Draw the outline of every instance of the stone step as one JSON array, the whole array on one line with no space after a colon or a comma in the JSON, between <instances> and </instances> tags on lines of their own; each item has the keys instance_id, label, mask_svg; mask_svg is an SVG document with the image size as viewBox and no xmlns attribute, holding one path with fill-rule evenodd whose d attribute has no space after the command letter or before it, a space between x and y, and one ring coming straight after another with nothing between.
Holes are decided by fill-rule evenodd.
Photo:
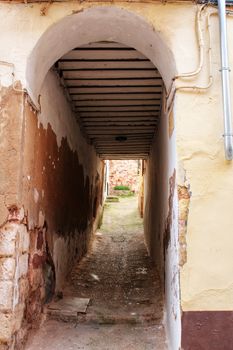
<instances>
[{"instance_id":1,"label":"stone step","mask_svg":"<svg viewBox=\"0 0 233 350\"><path fill-rule=\"evenodd\" d=\"M115 196L108 196L105 201L108 202L119 202L119 197Z\"/></svg>"},{"instance_id":2,"label":"stone step","mask_svg":"<svg viewBox=\"0 0 233 350\"><path fill-rule=\"evenodd\" d=\"M131 313L131 314L122 313L118 314L108 313L80 313L61 310L55 310L47 309L46 311L48 320L49 319L80 324L94 324L105 325L126 324L149 325L157 325L161 324L161 317L156 317L156 315L152 313L144 314L135 314Z\"/></svg>"}]
</instances>

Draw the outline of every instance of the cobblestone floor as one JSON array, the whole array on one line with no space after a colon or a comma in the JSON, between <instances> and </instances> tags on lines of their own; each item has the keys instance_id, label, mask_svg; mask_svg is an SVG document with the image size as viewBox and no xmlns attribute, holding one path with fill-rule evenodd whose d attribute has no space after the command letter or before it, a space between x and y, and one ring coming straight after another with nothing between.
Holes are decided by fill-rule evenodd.
<instances>
[{"instance_id":1,"label":"cobblestone floor","mask_svg":"<svg viewBox=\"0 0 233 350\"><path fill-rule=\"evenodd\" d=\"M158 275L149 258L144 244L142 222L137 211L137 203L135 197L121 198L119 203L107 203L104 214L103 224L100 230L96 233L92 248L86 257L74 267L63 295L90 298L91 302L86 315L79 318L78 322L73 321L66 323L56 320L47 320L39 331L31 335L25 350L63 350L67 349L104 350L165 350L166 346L164 330L162 322L163 314L163 300Z\"/></svg>"}]
</instances>

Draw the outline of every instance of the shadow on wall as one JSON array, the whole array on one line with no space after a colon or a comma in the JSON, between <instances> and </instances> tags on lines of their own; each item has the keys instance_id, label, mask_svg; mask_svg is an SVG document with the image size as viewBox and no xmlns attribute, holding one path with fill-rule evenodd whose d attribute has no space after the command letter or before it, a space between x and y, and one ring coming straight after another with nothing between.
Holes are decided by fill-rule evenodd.
<instances>
[{"instance_id":1,"label":"shadow on wall","mask_svg":"<svg viewBox=\"0 0 233 350\"><path fill-rule=\"evenodd\" d=\"M40 123L38 128L37 117L26 103L25 108L26 131L25 138L27 143L25 149L23 191L22 197L28 211L30 242L28 275L29 279L29 286L28 295L24 295L26 302L26 319L28 323L36 322L41 313L44 303L48 302L57 291L61 290L64 281L73 264L74 259L80 259L87 251L93 229L94 221L98 219L100 204L100 195L102 187L101 178L97 172L91 176L85 176L83 166L79 161L77 151L71 150L66 138L62 138L60 146L58 146L56 136L49 123L46 130ZM30 181L26 175L30 173ZM30 221L35 224L30 227Z\"/></svg>"}]
</instances>

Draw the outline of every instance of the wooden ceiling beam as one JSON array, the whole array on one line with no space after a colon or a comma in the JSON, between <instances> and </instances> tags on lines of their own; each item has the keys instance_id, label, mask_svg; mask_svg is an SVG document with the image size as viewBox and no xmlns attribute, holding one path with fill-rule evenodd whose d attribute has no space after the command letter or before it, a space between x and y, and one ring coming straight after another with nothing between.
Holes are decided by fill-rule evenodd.
<instances>
[{"instance_id":1,"label":"wooden ceiling beam","mask_svg":"<svg viewBox=\"0 0 233 350\"><path fill-rule=\"evenodd\" d=\"M157 116L147 117L149 116L141 117L136 117L132 116L128 117L122 117L116 116L118 117L84 117L80 118L83 123L88 122L98 122L96 123L103 122L107 123L110 122L143 122L158 122L158 118Z\"/></svg>"},{"instance_id":2,"label":"wooden ceiling beam","mask_svg":"<svg viewBox=\"0 0 233 350\"><path fill-rule=\"evenodd\" d=\"M76 113L77 119L102 159L147 159L160 115L163 86L163 81L158 71L148 59L136 50L117 43L101 42L102 43L89 44L71 51L60 59L55 66L72 100L73 109ZM126 136L127 140L121 143L114 138L118 136Z\"/></svg>"},{"instance_id":3,"label":"wooden ceiling beam","mask_svg":"<svg viewBox=\"0 0 233 350\"><path fill-rule=\"evenodd\" d=\"M104 117L110 117L108 118L117 117L121 118L120 117L125 118L130 117L134 117L135 119L140 118L144 116L149 117L155 118L159 115L155 112L145 111L142 112L141 110L140 112L136 111L129 111L122 113L121 111L109 112L104 111L100 111L98 112L77 112L78 116L82 119L82 118L86 118ZM123 117L122 115L123 113Z\"/></svg>"},{"instance_id":4,"label":"wooden ceiling beam","mask_svg":"<svg viewBox=\"0 0 233 350\"><path fill-rule=\"evenodd\" d=\"M152 140L154 135L155 134L146 132L148 133L143 132L145 133L133 134L129 134L125 135L127 137L127 141L136 140ZM97 137L93 136L91 137L93 144L96 142L110 140L115 140L115 137L120 135L124 135L121 133L116 133L118 134L111 134L113 135L106 134L102 135L102 138Z\"/></svg>"},{"instance_id":5,"label":"wooden ceiling beam","mask_svg":"<svg viewBox=\"0 0 233 350\"><path fill-rule=\"evenodd\" d=\"M125 78L137 78L142 77L144 78L149 77L158 78L161 76L160 75L157 70L149 69L131 69L133 70L125 69L118 69L120 70L114 69L109 69L102 70L104 69L96 70L79 70L81 71L74 69L76 70L63 70L62 73L64 79L85 78L95 79L118 78L118 79Z\"/></svg>"},{"instance_id":6,"label":"wooden ceiling beam","mask_svg":"<svg viewBox=\"0 0 233 350\"><path fill-rule=\"evenodd\" d=\"M130 106L140 106L155 105L160 106L160 100L149 99L147 100L135 99L133 100L102 100L92 101L94 100L88 101L75 101L74 104L78 107L86 107L86 106L90 107L97 106L95 107L102 106L110 106L114 105L125 106L123 105Z\"/></svg>"},{"instance_id":7,"label":"wooden ceiling beam","mask_svg":"<svg viewBox=\"0 0 233 350\"><path fill-rule=\"evenodd\" d=\"M107 78L99 79L87 78L86 80L85 78L79 79L65 79L65 83L67 87L78 87L83 85L88 86L93 86L91 85L97 86L106 85L111 86L115 86L116 84L122 86L126 85L128 86L132 85L141 86L147 85L145 86L152 85L162 85L162 81L161 78L147 77L148 78L143 77L139 78L137 77L135 78L111 78L105 79Z\"/></svg>"},{"instance_id":8,"label":"wooden ceiling beam","mask_svg":"<svg viewBox=\"0 0 233 350\"><path fill-rule=\"evenodd\" d=\"M87 92L85 93L74 93L70 94L72 98L73 101L86 100L106 100L111 99L109 100L126 99L152 99L156 100L161 99L161 93L154 93L134 92L135 93L129 92L120 92L122 93L117 92L109 93L110 92L104 93L91 93Z\"/></svg>"},{"instance_id":9,"label":"wooden ceiling beam","mask_svg":"<svg viewBox=\"0 0 233 350\"><path fill-rule=\"evenodd\" d=\"M97 86L93 87L85 86L81 86L77 88L68 88L68 90L71 95L84 93L88 94L92 93L93 94L99 93L104 94L115 93L113 94L120 93L128 93L132 94L137 93L141 94L150 93L156 94L157 93L161 93L162 89L162 87L158 85L159 86Z\"/></svg>"},{"instance_id":10,"label":"wooden ceiling beam","mask_svg":"<svg viewBox=\"0 0 233 350\"><path fill-rule=\"evenodd\" d=\"M153 65L150 61L146 60L104 60L106 59L100 60L93 60L95 59L87 60L81 60L67 59L59 62L58 68L62 71L72 69L79 69L77 70L83 69L87 70L92 69L121 69L119 68L126 69L149 69L149 68L154 70L154 66Z\"/></svg>"},{"instance_id":11,"label":"wooden ceiling beam","mask_svg":"<svg viewBox=\"0 0 233 350\"><path fill-rule=\"evenodd\" d=\"M137 130L124 130L124 128L120 129L113 128L113 129L98 130L94 129L90 129L86 128L87 135L90 137L102 137L105 135L112 135L116 136L121 135L127 136L130 134L131 134L135 135L144 133L145 134L149 135L153 135L154 131L154 130L149 129Z\"/></svg>"},{"instance_id":12,"label":"wooden ceiling beam","mask_svg":"<svg viewBox=\"0 0 233 350\"><path fill-rule=\"evenodd\" d=\"M136 123L134 124L120 123L116 124L112 123L104 124L100 124L98 125L90 123L85 123L84 126L87 130L87 133L90 129L91 128L96 130L100 130L100 129L104 130L107 128L115 129L119 130L120 129L124 129L124 128L128 130L128 129L132 130L133 128L138 129L140 128L143 129L147 128L149 131L150 129L154 130L157 124L155 122L154 124L150 123L146 124L147 123L141 124L143 123L137 124Z\"/></svg>"},{"instance_id":13,"label":"wooden ceiling beam","mask_svg":"<svg viewBox=\"0 0 233 350\"><path fill-rule=\"evenodd\" d=\"M137 146L150 146L151 144L151 140L149 140L135 141L134 143L126 141L124 142L111 142L113 143L107 142L102 142L101 139L98 143L98 141L94 143L95 147L106 147L110 146L115 147L120 147Z\"/></svg>"}]
</instances>

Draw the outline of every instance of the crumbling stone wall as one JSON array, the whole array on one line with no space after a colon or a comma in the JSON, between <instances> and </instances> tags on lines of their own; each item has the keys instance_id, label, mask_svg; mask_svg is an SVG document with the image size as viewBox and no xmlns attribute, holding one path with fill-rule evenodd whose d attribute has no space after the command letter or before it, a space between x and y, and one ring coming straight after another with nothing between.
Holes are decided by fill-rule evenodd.
<instances>
[{"instance_id":1,"label":"crumbling stone wall","mask_svg":"<svg viewBox=\"0 0 233 350\"><path fill-rule=\"evenodd\" d=\"M136 193L139 191L140 170L141 166L141 161L139 160L110 160L109 163L109 193L112 194L118 194L118 192L113 187L121 185L125 186L129 186L130 190Z\"/></svg>"},{"instance_id":2,"label":"crumbling stone wall","mask_svg":"<svg viewBox=\"0 0 233 350\"><path fill-rule=\"evenodd\" d=\"M29 327L38 323L45 304L53 297L54 293L61 291L75 259L80 259L87 251L92 235L98 224L102 208L102 192L103 162L97 157L93 147L87 143L81 133L64 94L55 75L50 72L41 93L41 111L37 112L31 107L26 93L16 91L12 88L1 90L1 121L0 128L3 138L1 152L2 160L5 159L4 165L0 172L1 206L0 210L1 218L0 241L0 350L18 349L25 338Z\"/></svg>"},{"instance_id":3,"label":"crumbling stone wall","mask_svg":"<svg viewBox=\"0 0 233 350\"><path fill-rule=\"evenodd\" d=\"M98 224L101 208L102 173L103 163L98 159L92 146L88 145L81 134L76 121L63 92L60 88L58 78L50 71L42 89L41 104L41 115L36 115L26 100L25 103L25 140L30 143L30 148L25 142L24 149L23 182L22 198L28 211L30 239L29 274L29 297L27 305L27 318L29 323L35 321L41 313L44 303L50 300L54 293L62 290L66 278L73 265L74 259L80 259L87 251L92 234Z\"/></svg>"},{"instance_id":4,"label":"crumbling stone wall","mask_svg":"<svg viewBox=\"0 0 233 350\"><path fill-rule=\"evenodd\" d=\"M3 350L13 348L19 334L24 332L21 328L24 316L25 304L25 298L27 297L28 285L27 277L28 257L29 240L23 207L20 207L19 192L19 182L21 171L20 163L21 157L21 146L22 130L24 94L19 83L17 83L13 86L5 87L0 86L0 157L1 161L0 174L0 349Z\"/></svg>"},{"instance_id":5,"label":"crumbling stone wall","mask_svg":"<svg viewBox=\"0 0 233 350\"><path fill-rule=\"evenodd\" d=\"M0 349L4 350L9 348L10 345L13 350L15 344L20 343L20 339L24 338L25 334L24 335L25 330L22 326L24 319L27 298L29 288L27 276L28 268L29 244L29 235L25 224L21 222L20 217L17 219L10 219L5 225L1 227L0 234Z\"/></svg>"}]
</instances>

